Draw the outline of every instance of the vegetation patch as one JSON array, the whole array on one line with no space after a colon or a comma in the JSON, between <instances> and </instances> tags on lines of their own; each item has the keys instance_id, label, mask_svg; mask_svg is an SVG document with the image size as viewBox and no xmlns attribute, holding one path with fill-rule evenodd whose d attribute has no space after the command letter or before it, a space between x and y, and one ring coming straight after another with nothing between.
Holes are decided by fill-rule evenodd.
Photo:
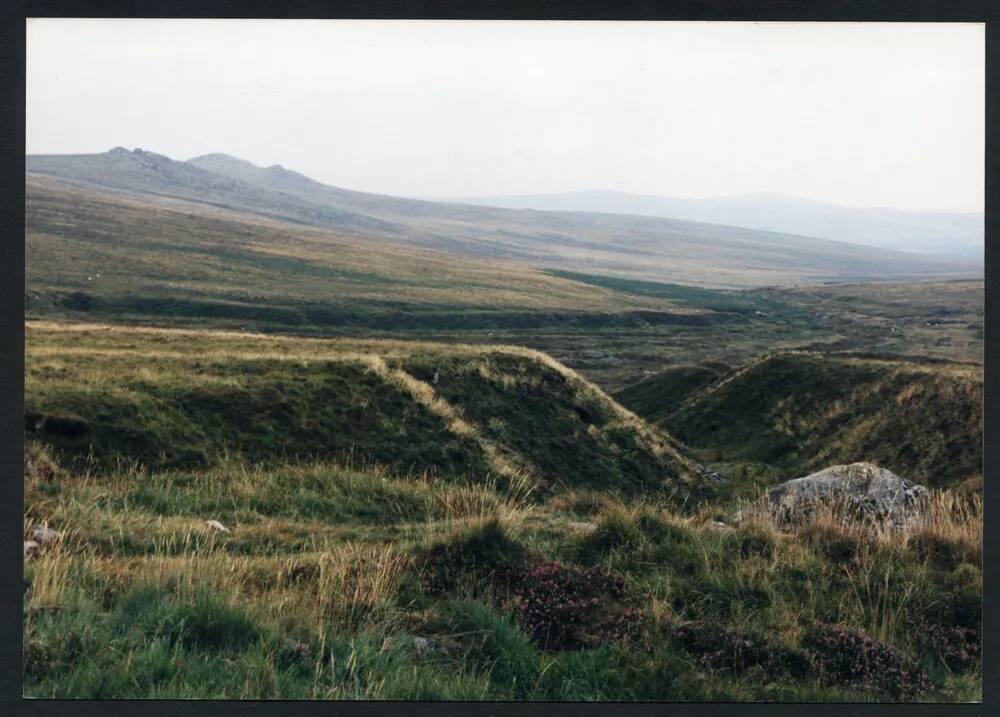
<instances>
[{"instance_id":1,"label":"vegetation patch","mask_svg":"<svg viewBox=\"0 0 1000 717\"><path fill-rule=\"evenodd\" d=\"M817 512L784 534L748 515L732 519L740 504L710 485L701 501L685 500L685 485L640 486L627 480L592 484L568 455L557 480L545 480L531 441L554 437L552 426L504 413L502 403L536 395L560 410L543 418L585 428L577 448L594 460L615 456L602 470L630 473L628 459L687 466L684 448L635 418L575 373L536 353L512 348L378 341L335 341L86 325L30 326L25 458L24 541L54 529L59 539L24 552L24 693L30 697L69 698L711 700L819 702L880 700L975 701L982 697L982 496L975 492L932 490L922 521L880 532L845 515ZM136 449L146 430L166 445L184 435L196 451L220 437L234 448L182 467ZM399 469L404 449L415 451L415 465L436 464L435 436L449 437L482 458L481 474L453 462L453 473ZM397 449L379 463L361 451L317 459L286 450L285 437L312 436L334 444L351 442ZM45 414L79 416L91 432L75 439L39 431ZM127 450L119 462L102 452L114 433ZM363 420L371 409L370 421L353 434L345 416ZM533 467L535 476L492 468ZM324 402L309 399L338 384Z\"/></svg>"},{"instance_id":2,"label":"vegetation patch","mask_svg":"<svg viewBox=\"0 0 1000 717\"><path fill-rule=\"evenodd\" d=\"M601 515L594 530L580 537L573 548L573 555L581 562L594 564L612 553L621 565L640 570L654 566L677 575L692 576L705 568L704 553L695 534L689 527L664 517L659 511L645 507L630 509L614 506Z\"/></svg>"},{"instance_id":3,"label":"vegetation patch","mask_svg":"<svg viewBox=\"0 0 1000 717\"><path fill-rule=\"evenodd\" d=\"M801 650L775 647L758 634L734 631L720 624L709 621L690 621L676 626L671 631L671 637L684 651L694 657L701 667L712 670L725 670L741 672L751 668L767 668L771 674L785 674L797 678L806 678L811 672L812 667L808 655Z\"/></svg>"},{"instance_id":4,"label":"vegetation patch","mask_svg":"<svg viewBox=\"0 0 1000 717\"><path fill-rule=\"evenodd\" d=\"M439 594L456 589L463 582L483 582L495 590L509 590L520 582L530 560L530 553L525 547L511 538L502 524L496 520L486 520L462 531L445 541L435 544L418 556L417 560L422 569L422 577L425 588L433 594Z\"/></svg>"},{"instance_id":5,"label":"vegetation patch","mask_svg":"<svg viewBox=\"0 0 1000 717\"><path fill-rule=\"evenodd\" d=\"M804 645L815 653L815 665L822 677L833 684L854 686L861 689L874 689L886 692L894 697L910 699L917 697L934 688L928 677L920 667L906 660L899 652L859 631L840 625L817 624L811 627L804 640Z\"/></svg>"},{"instance_id":6,"label":"vegetation patch","mask_svg":"<svg viewBox=\"0 0 1000 717\"><path fill-rule=\"evenodd\" d=\"M867 460L916 482L937 487L957 484L982 471L982 370L974 365L863 356L829 355L796 352L765 356L694 392L679 404L657 403L655 395L675 393L669 373L649 384L639 384L624 395L645 408L644 416L653 418L687 444L703 453L704 460L770 465L788 480L828 466Z\"/></svg>"},{"instance_id":7,"label":"vegetation patch","mask_svg":"<svg viewBox=\"0 0 1000 717\"><path fill-rule=\"evenodd\" d=\"M661 421L677 410L682 402L698 392L716 382L729 371L729 366L716 362L708 362L703 364L673 366L629 386L615 393L615 398L628 408L650 421Z\"/></svg>"},{"instance_id":8,"label":"vegetation patch","mask_svg":"<svg viewBox=\"0 0 1000 717\"><path fill-rule=\"evenodd\" d=\"M534 641L545 650L578 649L621 638L635 629L642 617L642 610L625 605L628 596L623 578L596 567L584 568L553 561L534 566L525 573L514 596L514 608L519 619Z\"/></svg>"}]
</instances>

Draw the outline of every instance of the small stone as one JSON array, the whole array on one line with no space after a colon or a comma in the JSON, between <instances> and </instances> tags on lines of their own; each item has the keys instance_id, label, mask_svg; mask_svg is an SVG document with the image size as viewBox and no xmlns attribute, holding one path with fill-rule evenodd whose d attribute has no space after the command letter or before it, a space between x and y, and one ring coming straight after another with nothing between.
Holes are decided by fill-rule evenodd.
<instances>
[{"instance_id":1,"label":"small stone","mask_svg":"<svg viewBox=\"0 0 1000 717\"><path fill-rule=\"evenodd\" d=\"M60 539L61 535L59 532L46 526L37 526L32 531L31 536L31 540L38 543L40 547L47 547Z\"/></svg>"},{"instance_id":2,"label":"small stone","mask_svg":"<svg viewBox=\"0 0 1000 717\"><path fill-rule=\"evenodd\" d=\"M230 533L231 531L227 528L220 522L216 520L208 520L204 522L209 528L218 533Z\"/></svg>"},{"instance_id":3,"label":"small stone","mask_svg":"<svg viewBox=\"0 0 1000 717\"><path fill-rule=\"evenodd\" d=\"M426 654L433 651L434 647L433 643L425 637L414 637L414 646L419 654Z\"/></svg>"},{"instance_id":4,"label":"small stone","mask_svg":"<svg viewBox=\"0 0 1000 717\"><path fill-rule=\"evenodd\" d=\"M727 479L717 472L706 467L700 465L698 472L701 477L714 484L722 485L728 483Z\"/></svg>"}]
</instances>

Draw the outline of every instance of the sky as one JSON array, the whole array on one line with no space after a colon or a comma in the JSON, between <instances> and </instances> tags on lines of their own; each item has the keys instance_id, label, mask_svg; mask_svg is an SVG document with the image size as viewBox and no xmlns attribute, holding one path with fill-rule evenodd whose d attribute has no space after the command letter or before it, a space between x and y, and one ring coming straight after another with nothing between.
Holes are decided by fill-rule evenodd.
<instances>
[{"instance_id":1,"label":"sky","mask_svg":"<svg viewBox=\"0 0 1000 717\"><path fill-rule=\"evenodd\" d=\"M26 145L27 153L95 153L117 146L138 147L180 159L221 151L265 166L280 164L337 187L404 196L464 196L607 190L682 197L778 192L841 204L929 211L983 211L985 128L984 26L980 24L425 21L29 19L27 24Z\"/></svg>"}]
</instances>

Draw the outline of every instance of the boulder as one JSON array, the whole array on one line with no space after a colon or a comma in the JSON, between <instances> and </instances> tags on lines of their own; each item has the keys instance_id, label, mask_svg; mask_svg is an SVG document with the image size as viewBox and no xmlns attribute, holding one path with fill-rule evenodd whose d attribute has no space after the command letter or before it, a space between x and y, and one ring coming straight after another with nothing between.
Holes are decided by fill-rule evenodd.
<instances>
[{"instance_id":1,"label":"boulder","mask_svg":"<svg viewBox=\"0 0 1000 717\"><path fill-rule=\"evenodd\" d=\"M928 492L926 488L897 476L888 470L866 462L832 466L810 475L783 483L769 490L764 499L772 517L779 524L792 524L807 519L818 506L826 506L838 511L845 509L853 517L868 523L883 522L895 527L902 527L919 518L925 511Z\"/></svg>"}]
</instances>

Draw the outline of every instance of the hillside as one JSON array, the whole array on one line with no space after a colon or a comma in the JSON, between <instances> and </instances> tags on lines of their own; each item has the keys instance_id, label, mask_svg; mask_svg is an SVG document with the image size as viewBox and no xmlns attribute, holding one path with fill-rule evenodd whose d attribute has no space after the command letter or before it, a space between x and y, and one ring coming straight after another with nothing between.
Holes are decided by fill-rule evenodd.
<instances>
[{"instance_id":1,"label":"hillside","mask_svg":"<svg viewBox=\"0 0 1000 717\"><path fill-rule=\"evenodd\" d=\"M690 199L607 191L583 191L565 193L512 196L458 198L450 200L474 205L546 211L584 211L652 216L722 224L849 242L855 244L911 252L923 252L982 262L984 248L984 219L981 213L923 212L871 207L850 207L791 196L772 194L756 194Z\"/></svg>"},{"instance_id":2,"label":"hillside","mask_svg":"<svg viewBox=\"0 0 1000 717\"><path fill-rule=\"evenodd\" d=\"M933 494L927 523L873 534L863 525L822 516L784 533L761 521L735 521L734 505L664 431L648 426L571 371L539 353L518 348L368 340L321 340L227 332L28 322L26 353L23 651L24 694L31 698L118 698L507 700L975 701L981 697L982 593L982 501L978 495Z\"/></svg>"},{"instance_id":3,"label":"hillside","mask_svg":"<svg viewBox=\"0 0 1000 717\"><path fill-rule=\"evenodd\" d=\"M28 325L25 424L28 437L51 446L63 460L78 466L89 460L106 469L122 459L154 468L203 468L233 457L270 464L316 460L351 460L363 465L381 465L398 475L427 475L483 482L491 475L508 481L522 476L540 488L558 485L628 490L698 487L700 466L683 454L669 436L647 426L591 384L541 353L511 347L444 345L426 343L304 340L246 334L119 328L106 325L32 323Z\"/></svg>"},{"instance_id":4,"label":"hillside","mask_svg":"<svg viewBox=\"0 0 1000 717\"><path fill-rule=\"evenodd\" d=\"M184 163L150 152L119 149L92 155L39 155L26 157L27 172L163 200L179 198L262 217L358 234L367 238L473 256L520 261L542 267L720 287L740 287L840 280L978 276L982 269L974 263L949 261L825 240L743 228L670 219L590 213L546 213L428 202L354 192L325 186L281 167L260 168L224 155L208 155Z\"/></svg>"},{"instance_id":5,"label":"hillside","mask_svg":"<svg viewBox=\"0 0 1000 717\"><path fill-rule=\"evenodd\" d=\"M377 241L354 232L314 228L193 202L132 195L31 174L26 181L26 315L30 317L217 328L316 335L361 335L522 345L538 349L579 370L607 390L616 390L668 364L719 360L734 366L769 350L807 346L980 360L982 349L983 281L880 283L744 290L719 290L559 270L541 270L522 263L467 256Z\"/></svg>"},{"instance_id":6,"label":"hillside","mask_svg":"<svg viewBox=\"0 0 1000 717\"><path fill-rule=\"evenodd\" d=\"M662 426L695 450L702 460L726 464L734 476L743 466L762 465L777 470L776 477L792 478L829 465L869 460L911 479L935 487L954 485L982 474L983 397L982 366L916 359L894 359L869 356L786 353L764 357L709 383L706 369L696 373L674 369L615 394L623 404Z\"/></svg>"},{"instance_id":7,"label":"hillside","mask_svg":"<svg viewBox=\"0 0 1000 717\"><path fill-rule=\"evenodd\" d=\"M662 321L682 321L695 311L666 301L618 294L550 275L521 264L451 254L375 241L357 233L310 228L185 201L165 203L34 176L26 180L26 223L27 314L72 311L133 321L149 317L200 318L240 325L292 328L356 326L370 329L538 326L560 313L563 322L615 322L631 312L656 312Z\"/></svg>"},{"instance_id":8,"label":"hillside","mask_svg":"<svg viewBox=\"0 0 1000 717\"><path fill-rule=\"evenodd\" d=\"M706 364L695 364L672 366L626 387L615 393L616 400L651 422L656 422L664 419L681 403L702 389L717 382L730 370L725 364L711 362Z\"/></svg>"}]
</instances>

